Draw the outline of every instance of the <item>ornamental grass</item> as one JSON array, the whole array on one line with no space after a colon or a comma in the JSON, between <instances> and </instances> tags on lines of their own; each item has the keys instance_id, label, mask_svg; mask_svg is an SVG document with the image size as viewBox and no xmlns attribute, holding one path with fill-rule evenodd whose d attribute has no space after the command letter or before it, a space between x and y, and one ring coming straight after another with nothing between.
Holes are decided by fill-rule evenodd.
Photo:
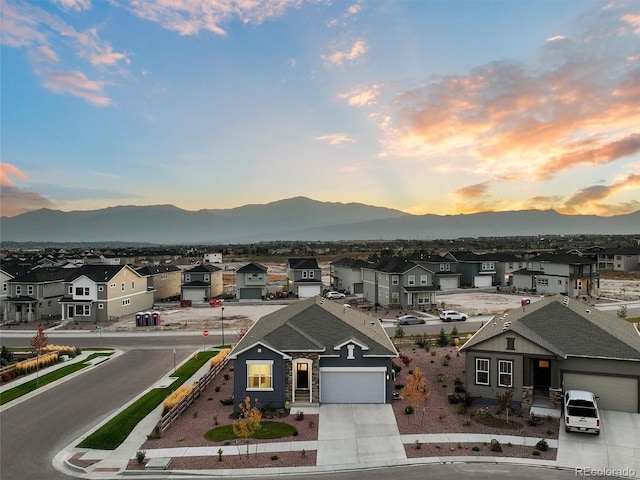
<instances>
[{"instance_id":1,"label":"ornamental grass","mask_svg":"<svg viewBox=\"0 0 640 480\"><path fill-rule=\"evenodd\" d=\"M189 394L194 388L195 384L190 385L184 385L180 387L174 391L164 400L163 405L165 412L170 410Z\"/></svg>"},{"instance_id":2,"label":"ornamental grass","mask_svg":"<svg viewBox=\"0 0 640 480\"><path fill-rule=\"evenodd\" d=\"M41 355L37 358L30 359L16 364L15 369L17 375L22 375L31 373L35 371L38 367L41 368L54 364L58 362L58 353L56 352Z\"/></svg>"},{"instance_id":3,"label":"ornamental grass","mask_svg":"<svg viewBox=\"0 0 640 480\"><path fill-rule=\"evenodd\" d=\"M211 364L210 362L211 367L214 367L219 364L224 360L231 350L231 349L227 348L219 351L219 352L216 356L211 359Z\"/></svg>"}]
</instances>

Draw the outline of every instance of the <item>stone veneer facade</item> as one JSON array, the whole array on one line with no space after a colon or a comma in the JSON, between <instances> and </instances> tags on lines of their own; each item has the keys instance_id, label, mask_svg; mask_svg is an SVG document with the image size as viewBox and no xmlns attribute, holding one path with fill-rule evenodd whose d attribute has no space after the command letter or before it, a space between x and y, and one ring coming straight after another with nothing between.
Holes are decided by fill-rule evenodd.
<instances>
[{"instance_id":1,"label":"stone veneer facade","mask_svg":"<svg viewBox=\"0 0 640 480\"><path fill-rule=\"evenodd\" d=\"M294 360L302 358L312 360L311 379L311 398L313 403L319 403L319 359L317 353L297 353L292 355L292 359L285 362L285 376L286 380L285 391L285 398L286 402L293 403L293 391L294 379L292 365Z\"/></svg>"},{"instance_id":2,"label":"stone veneer facade","mask_svg":"<svg viewBox=\"0 0 640 480\"><path fill-rule=\"evenodd\" d=\"M549 388L549 407L552 408L557 409L561 408L562 402L562 388Z\"/></svg>"},{"instance_id":3,"label":"stone veneer facade","mask_svg":"<svg viewBox=\"0 0 640 480\"><path fill-rule=\"evenodd\" d=\"M533 401L534 391L534 387L532 386L523 386L522 389L522 404L528 405L532 405Z\"/></svg>"}]
</instances>

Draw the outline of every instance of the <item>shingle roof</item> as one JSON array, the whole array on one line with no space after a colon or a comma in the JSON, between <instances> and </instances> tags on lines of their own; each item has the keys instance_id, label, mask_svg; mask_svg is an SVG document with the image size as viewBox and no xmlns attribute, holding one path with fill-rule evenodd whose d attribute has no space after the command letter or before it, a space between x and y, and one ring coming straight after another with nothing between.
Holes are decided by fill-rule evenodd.
<instances>
[{"instance_id":1,"label":"shingle roof","mask_svg":"<svg viewBox=\"0 0 640 480\"><path fill-rule=\"evenodd\" d=\"M597 262L591 258L586 257L572 254L562 253L560 254L547 253L536 256L528 261L535 262L539 262L541 261L559 264L594 264Z\"/></svg>"},{"instance_id":2,"label":"shingle roof","mask_svg":"<svg viewBox=\"0 0 640 480\"><path fill-rule=\"evenodd\" d=\"M288 259L288 264L291 269L319 269L316 258L296 258L294 259Z\"/></svg>"},{"instance_id":3,"label":"shingle roof","mask_svg":"<svg viewBox=\"0 0 640 480\"><path fill-rule=\"evenodd\" d=\"M85 276L97 283L103 283L108 281L120 272L124 268L131 268L121 265L83 265L69 274L64 281L70 282L82 276Z\"/></svg>"},{"instance_id":4,"label":"shingle roof","mask_svg":"<svg viewBox=\"0 0 640 480\"><path fill-rule=\"evenodd\" d=\"M176 272L180 271L180 268L174 265L150 265L146 266L135 269L140 275L144 276L162 274L160 273Z\"/></svg>"},{"instance_id":5,"label":"shingle roof","mask_svg":"<svg viewBox=\"0 0 640 480\"><path fill-rule=\"evenodd\" d=\"M239 273L262 273L267 272L268 268L265 266L258 263L252 262L237 269L236 272Z\"/></svg>"},{"instance_id":6,"label":"shingle roof","mask_svg":"<svg viewBox=\"0 0 640 480\"><path fill-rule=\"evenodd\" d=\"M213 272L222 270L222 269L213 265L209 264L204 264L206 265L198 265L185 271L186 273Z\"/></svg>"},{"instance_id":7,"label":"shingle roof","mask_svg":"<svg viewBox=\"0 0 640 480\"><path fill-rule=\"evenodd\" d=\"M12 283L42 283L56 281L63 281L69 273L69 269L64 269L57 267L44 267L33 269L21 275L15 277L8 281Z\"/></svg>"},{"instance_id":8,"label":"shingle roof","mask_svg":"<svg viewBox=\"0 0 640 480\"><path fill-rule=\"evenodd\" d=\"M497 320L495 327L491 321L486 324L462 347L463 352L477 346L486 340L512 331L562 357L573 356L633 360L640 361L640 337L633 324L606 314L581 302L560 296L551 296L527 306L524 312L520 309L511 310L504 320ZM507 330L503 331L504 322L510 322Z\"/></svg>"},{"instance_id":9,"label":"shingle roof","mask_svg":"<svg viewBox=\"0 0 640 480\"><path fill-rule=\"evenodd\" d=\"M371 266L371 263L357 258L345 257L331 263L334 265L345 267L354 268L354 269Z\"/></svg>"},{"instance_id":10,"label":"shingle roof","mask_svg":"<svg viewBox=\"0 0 640 480\"><path fill-rule=\"evenodd\" d=\"M230 358L259 342L275 350L282 352L296 352L311 351L335 354L333 348L347 340L351 339L369 347L364 356L377 356L396 357L398 352L377 319L361 312L317 296L299 302L260 318L234 348Z\"/></svg>"}]
</instances>

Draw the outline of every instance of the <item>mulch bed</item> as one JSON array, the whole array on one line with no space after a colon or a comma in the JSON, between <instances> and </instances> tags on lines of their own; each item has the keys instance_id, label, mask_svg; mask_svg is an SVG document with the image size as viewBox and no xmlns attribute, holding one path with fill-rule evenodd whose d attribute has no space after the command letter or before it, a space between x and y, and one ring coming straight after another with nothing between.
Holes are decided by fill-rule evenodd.
<instances>
[{"instance_id":1,"label":"mulch bed","mask_svg":"<svg viewBox=\"0 0 640 480\"><path fill-rule=\"evenodd\" d=\"M435 457L468 456L481 456L523 458L538 460L556 460L557 449L551 448L545 451L538 451L539 455L533 455L534 447L518 445L508 445L502 444L502 452L497 452L491 451L489 444L479 443L442 443L438 444L422 444L418 449L416 444L405 444L405 451L408 458ZM477 451L472 450L476 447Z\"/></svg>"}]
</instances>

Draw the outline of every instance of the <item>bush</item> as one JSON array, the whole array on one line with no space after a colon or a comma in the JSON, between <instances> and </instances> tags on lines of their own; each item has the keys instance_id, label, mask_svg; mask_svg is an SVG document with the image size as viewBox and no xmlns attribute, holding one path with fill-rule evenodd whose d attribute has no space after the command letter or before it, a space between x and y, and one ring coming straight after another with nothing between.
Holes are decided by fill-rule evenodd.
<instances>
[{"instance_id":1,"label":"bush","mask_svg":"<svg viewBox=\"0 0 640 480\"><path fill-rule=\"evenodd\" d=\"M536 456L540 456L540 451L538 450L533 450L532 455Z\"/></svg>"},{"instance_id":2,"label":"bush","mask_svg":"<svg viewBox=\"0 0 640 480\"><path fill-rule=\"evenodd\" d=\"M530 414L530 415L527 421L528 425L532 426L536 426L543 422L543 417L540 416L535 414Z\"/></svg>"},{"instance_id":3,"label":"bush","mask_svg":"<svg viewBox=\"0 0 640 480\"><path fill-rule=\"evenodd\" d=\"M304 420L304 412L300 410L300 411L297 412L295 418L297 421L301 421Z\"/></svg>"},{"instance_id":4,"label":"bush","mask_svg":"<svg viewBox=\"0 0 640 480\"><path fill-rule=\"evenodd\" d=\"M401 390L406 386L403 384L395 384L394 387L397 390Z\"/></svg>"},{"instance_id":5,"label":"bush","mask_svg":"<svg viewBox=\"0 0 640 480\"><path fill-rule=\"evenodd\" d=\"M411 405L407 405L405 408L405 414L410 415L408 414L413 414L414 412L415 411L413 406Z\"/></svg>"},{"instance_id":6,"label":"bush","mask_svg":"<svg viewBox=\"0 0 640 480\"><path fill-rule=\"evenodd\" d=\"M543 451L547 451L549 449L548 442L545 440L547 439L541 439L541 440L537 442L536 447L537 450Z\"/></svg>"},{"instance_id":7,"label":"bush","mask_svg":"<svg viewBox=\"0 0 640 480\"><path fill-rule=\"evenodd\" d=\"M226 406L233 405L234 401L232 397L228 397L230 398L220 399L221 404Z\"/></svg>"},{"instance_id":8,"label":"bush","mask_svg":"<svg viewBox=\"0 0 640 480\"><path fill-rule=\"evenodd\" d=\"M146 451L142 450L138 450L136 454L136 458L138 463L141 464L144 462L146 455Z\"/></svg>"},{"instance_id":9,"label":"bush","mask_svg":"<svg viewBox=\"0 0 640 480\"><path fill-rule=\"evenodd\" d=\"M473 451L478 452L480 449L481 448L477 446L473 446L472 449Z\"/></svg>"}]
</instances>

